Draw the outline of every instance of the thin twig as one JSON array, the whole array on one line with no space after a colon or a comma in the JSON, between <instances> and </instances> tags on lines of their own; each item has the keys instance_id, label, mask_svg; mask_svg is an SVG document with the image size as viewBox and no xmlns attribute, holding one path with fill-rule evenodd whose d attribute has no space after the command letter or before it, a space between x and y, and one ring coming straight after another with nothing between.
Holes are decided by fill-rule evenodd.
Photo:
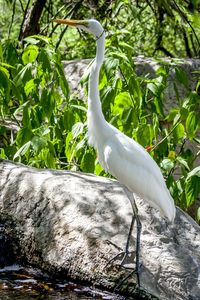
<instances>
[{"instance_id":1,"label":"thin twig","mask_svg":"<svg viewBox=\"0 0 200 300\"><path fill-rule=\"evenodd\" d=\"M180 149L177 155L177 156L181 156L180 155L182 152L184 148L185 142L186 144L186 139L184 138ZM174 165L169 172L167 177L169 178L169 177L174 171L176 167L176 165Z\"/></svg>"},{"instance_id":2,"label":"thin twig","mask_svg":"<svg viewBox=\"0 0 200 300\"><path fill-rule=\"evenodd\" d=\"M179 13L186 22L190 27L197 41L199 47L200 49L200 42L196 33L193 27L187 17L182 11L175 1L176 0L173 0L173 2L179 12Z\"/></svg>"},{"instance_id":3,"label":"thin twig","mask_svg":"<svg viewBox=\"0 0 200 300\"><path fill-rule=\"evenodd\" d=\"M24 12L25 12L22 1L20 0L19 0L21 8L24 14Z\"/></svg>"},{"instance_id":4,"label":"thin twig","mask_svg":"<svg viewBox=\"0 0 200 300\"><path fill-rule=\"evenodd\" d=\"M156 15L156 11L152 5L151 6L151 1L146 0L146 2L149 6L154 14Z\"/></svg>"},{"instance_id":5,"label":"thin twig","mask_svg":"<svg viewBox=\"0 0 200 300\"><path fill-rule=\"evenodd\" d=\"M28 9L29 7L29 3L30 5L31 0L28 0L27 4L24 11L23 18L20 28L19 37L18 35L18 40L22 39L21 38L23 27L27 14Z\"/></svg>"},{"instance_id":6,"label":"thin twig","mask_svg":"<svg viewBox=\"0 0 200 300\"><path fill-rule=\"evenodd\" d=\"M153 147L152 148L150 151L151 152L156 148L168 138L172 133L175 129L181 122L180 117L179 120L177 122L168 134L161 140Z\"/></svg>"},{"instance_id":7,"label":"thin twig","mask_svg":"<svg viewBox=\"0 0 200 300\"><path fill-rule=\"evenodd\" d=\"M66 28L65 26L61 33L59 37L59 39L57 43L56 44L55 49L57 50L59 46L66 31L68 27L67 25Z\"/></svg>"},{"instance_id":8,"label":"thin twig","mask_svg":"<svg viewBox=\"0 0 200 300\"><path fill-rule=\"evenodd\" d=\"M16 0L15 0L13 4L13 7L12 16L9 28L8 35L8 40L10 37L11 32L14 19L15 13L16 4Z\"/></svg>"},{"instance_id":9,"label":"thin twig","mask_svg":"<svg viewBox=\"0 0 200 300\"><path fill-rule=\"evenodd\" d=\"M119 65L119 69L122 76L125 82L127 87L129 87L128 84L128 83L124 74L120 66ZM129 95L131 99L133 106L134 104L134 100L132 95L129 91Z\"/></svg>"},{"instance_id":10,"label":"thin twig","mask_svg":"<svg viewBox=\"0 0 200 300\"><path fill-rule=\"evenodd\" d=\"M63 5L57 12L53 17L52 19L54 19L58 16L56 15L59 15L60 11L61 11L65 8L66 10L66 5ZM47 24L41 31L40 29L40 34L41 34L48 28L49 24ZM48 35L51 36L53 34L54 30L52 30L52 32Z\"/></svg>"},{"instance_id":11,"label":"thin twig","mask_svg":"<svg viewBox=\"0 0 200 300\"><path fill-rule=\"evenodd\" d=\"M74 12L76 12L79 7L82 2L82 0L79 1L79 2L75 4L71 10L67 12L67 13L64 17L64 19L70 16L71 17L73 16ZM60 24L56 24L53 28L50 34L49 33L49 37L51 37L56 29L59 25ZM54 16L52 19L53 19L56 17ZM57 13L56 16L58 15ZM60 41L61 43L61 38ZM65 7L66 9L66 6Z\"/></svg>"}]
</instances>

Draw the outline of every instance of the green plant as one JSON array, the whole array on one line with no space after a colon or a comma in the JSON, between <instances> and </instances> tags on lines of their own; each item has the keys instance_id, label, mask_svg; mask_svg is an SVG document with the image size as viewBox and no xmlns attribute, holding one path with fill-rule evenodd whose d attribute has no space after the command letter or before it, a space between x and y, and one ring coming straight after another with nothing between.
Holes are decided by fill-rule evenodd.
<instances>
[{"instance_id":1,"label":"green plant","mask_svg":"<svg viewBox=\"0 0 200 300\"><path fill-rule=\"evenodd\" d=\"M1 110L2 122L5 118L9 118L17 122L19 128L14 141L10 146L4 149L4 155L10 159L16 159L35 166L48 167L55 167L59 162L58 157L64 156L65 142L65 136L75 120L75 118L79 118L77 113L72 112L71 102L64 103L65 97L68 98L68 84L64 75L59 53L55 53L54 49L47 38L38 36L34 36L26 39L26 45L23 52L16 55L16 50L9 45L6 45L4 53L7 61L9 62L9 57L15 56L15 61L13 66L3 63L1 69L4 80L1 90ZM8 48L12 48L11 49L7 57ZM4 136L7 134L4 129Z\"/></svg>"},{"instance_id":2,"label":"green plant","mask_svg":"<svg viewBox=\"0 0 200 300\"><path fill-rule=\"evenodd\" d=\"M10 41L0 47L0 111L1 123L0 134L1 140L0 157L12 159L40 168L62 168L94 173L98 175L106 175L97 161L95 151L87 145L86 114L86 107L82 100L70 95L68 85L64 75L60 54L48 38L40 36L26 38L24 48L17 49ZM155 76L137 76L135 70L132 58L134 49L117 35L113 35L108 41L109 47L104 66L101 71L99 88L102 102L102 107L107 121L144 146L151 154L160 166L166 179L169 188L177 204L185 210L195 203L198 196L200 183L199 168L195 168L195 161L200 153L193 153L186 145L188 140L199 145L200 141L196 136L200 126L198 114L200 100L198 95L199 81L195 90L189 90L186 73L180 68L176 68L176 77L179 83L185 86L188 91L186 98L180 99L176 86L174 86L177 96L177 106L168 112L165 111L163 101L165 91L167 87L167 80L171 64L163 64L156 72ZM14 122L17 126L17 130L12 135L6 125L7 120ZM87 82L86 77L81 83ZM129 31L123 34L129 35Z\"/></svg>"}]
</instances>

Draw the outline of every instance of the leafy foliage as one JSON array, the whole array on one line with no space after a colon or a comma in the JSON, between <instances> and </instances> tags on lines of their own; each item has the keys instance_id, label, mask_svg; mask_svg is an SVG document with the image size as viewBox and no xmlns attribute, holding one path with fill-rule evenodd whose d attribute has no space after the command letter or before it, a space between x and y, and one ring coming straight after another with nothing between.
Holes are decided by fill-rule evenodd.
<instances>
[{"instance_id":1,"label":"leafy foliage","mask_svg":"<svg viewBox=\"0 0 200 300\"><path fill-rule=\"evenodd\" d=\"M71 132L73 125L76 121L83 121L79 113L80 107L73 107L72 104L77 104L76 100L64 102L68 99L68 84L65 78L59 53L55 53L54 49L47 38L36 36L27 39L26 44L23 51L20 55L16 55L15 48L7 44L5 50L11 47L7 60L9 63L9 57L15 57L15 66L11 68L9 64L1 63L3 72L4 83L1 89L1 113L2 121L8 118L17 121L19 128L16 135L15 140L9 147L4 148L4 157L11 159L16 159L28 164L35 166L54 168L59 164L59 157L65 157L65 140L69 132ZM6 140L9 139L5 130L3 130L3 134ZM77 140L80 132L75 137Z\"/></svg>"}]
</instances>

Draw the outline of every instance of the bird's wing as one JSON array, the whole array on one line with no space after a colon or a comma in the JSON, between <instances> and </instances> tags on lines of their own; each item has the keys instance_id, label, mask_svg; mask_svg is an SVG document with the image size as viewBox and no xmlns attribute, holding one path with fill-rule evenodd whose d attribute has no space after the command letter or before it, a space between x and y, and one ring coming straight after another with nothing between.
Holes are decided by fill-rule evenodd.
<instances>
[{"instance_id":1,"label":"bird's wing","mask_svg":"<svg viewBox=\"0 0 200 300\"><path fill-rule=\"evenodd\" d=\"M147 152L144 148L134 141L121 133L117 133L114 139L112 139L106 143L104 149L103 148L104 161L107 171L115 177L131 191L137 194L144 199L148 201L150 205L158 209L166 216L170 219L173 214L173 209L174 203L172 198L166 186L164 179L160 170L156 163Z\"/></svg>"},{"instance_id":2,"label":"bird's wing","mask_svg":"<svg viewBox=\"0 0 200 300\"><path fill-rule=\"evenodd\" d=\"M124 154L129 163L137 165L139 169L140 168L147 171L149 175L152 174L162 187L166 185L162 174L160 169L157 164L145 149L139 144L132 139L126 136L123 133L119 132L121 133L117 134L117 139L119 143L123 146L123 150L122 148L118 149L120 150L120 155L121 157L122 153Z\"/></svg>"}]
</instances>

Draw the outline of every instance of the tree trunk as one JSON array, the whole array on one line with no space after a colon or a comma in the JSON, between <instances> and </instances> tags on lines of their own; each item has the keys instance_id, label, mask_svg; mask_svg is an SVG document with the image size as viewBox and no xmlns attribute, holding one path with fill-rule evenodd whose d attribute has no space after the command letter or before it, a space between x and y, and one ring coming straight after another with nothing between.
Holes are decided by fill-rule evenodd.
<instances>
[{"instance_id":1,"label":"tree trunk","mask_svg":"<svg viewBox=\"0 0 200 300\"><path fill-rule=\"evenodd\" d=\"M108 289L113 290L116 284L131 271L121 267L119 260L106 267L109 260L118 253L119 249L124 249L132 214L131 205L123 192L123 188L117 181L92 175L68 171L40 170L0 159L0 221L4 222L6 231L13 241L13 247L19 258L44 270L54 274L65 276ZM141 292L145 290L161 299L174 299L178 300L188 299L199 300L200 290L200 228L188 215L177 209L175 224L171 225L161 218L159 212L151 208L137 197L137 203L142 224L141 249L141 260L142 264L140 272L141 286ZM134 274L119 288L129 295L135 295L135 287L136 279ZM125 267L134 267L135 230L131 240L131 250L130 255L125 263Z\"/></svg>"},{"instance_id":2,"label":"tree trunk","mask_svg":"<svg viewBox=\"0 0 200 300\"><path fill-rule=\"evenodd\" d=\"M39 21L46 3L48 1L46 0L35 0L32 4L31 8L27 10L24 20L22 24L20 33L19 38L20 41L24 39L26 37L31 35L38 34L40 31Z\"/></svg>"}]
</instances>

